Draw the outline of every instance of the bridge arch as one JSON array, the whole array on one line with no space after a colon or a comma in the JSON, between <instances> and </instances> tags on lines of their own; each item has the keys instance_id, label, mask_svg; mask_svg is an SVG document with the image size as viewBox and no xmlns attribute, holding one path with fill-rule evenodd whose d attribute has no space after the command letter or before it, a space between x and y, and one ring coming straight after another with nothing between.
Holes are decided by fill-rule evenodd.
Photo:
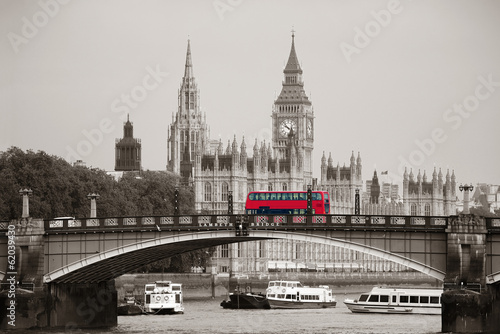
<instances>
[{"instance_id":1,"label":"bridge arch","mask_svg":"<svg viewBox=\"0 0 500 334\"><path fill-rule=\"evenodd\" d=\"M282 239L304 241L331 245L346 248L379 257L408 267L443 281L445 273L420 262L384 250L345 240L304 233L283 231L284 230L248 230L248 236L235 236L234 230L217 230L215 231L197 232L163 236L158 238L145 240L135 243L125 245L92 255L45 274L43 279L44 283L79 283L100 282L116 278L143 265L154 262L158 260L194 250L223 244L250 241L272 239Z\"/></svg>"}]
</instances>

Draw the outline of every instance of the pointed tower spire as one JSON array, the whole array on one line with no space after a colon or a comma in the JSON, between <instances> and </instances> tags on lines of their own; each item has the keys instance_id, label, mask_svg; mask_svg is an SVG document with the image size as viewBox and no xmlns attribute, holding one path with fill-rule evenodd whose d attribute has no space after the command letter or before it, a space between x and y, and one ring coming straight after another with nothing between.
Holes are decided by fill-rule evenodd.
<instances>
[{"instance_id":1,"label":"pointed tower spire","mask_svg":"<svg viewBox=\"0 0 500 334\"><path fill-rule=\"evenodd\" d=\"M188 38L188 44L187 49L186 60L185 69L184 78L192 78L193 76L193 72L191 56L190 40Z\"/></svg>"},{"instance_id":2,"label":"pointed tower spire","mask_svg":"<svg viewBox=\"0 0 500 334\"><path fill-rule=\"evenodd\" d=\"M302 74L302 70L296 54L294 42L294 38L295 36L294 34L295 32L292 28L292 42L290 54L286 65L284 71L285 73L289 72L290 73L297 73Z\"/></svg>"}]
</instances>

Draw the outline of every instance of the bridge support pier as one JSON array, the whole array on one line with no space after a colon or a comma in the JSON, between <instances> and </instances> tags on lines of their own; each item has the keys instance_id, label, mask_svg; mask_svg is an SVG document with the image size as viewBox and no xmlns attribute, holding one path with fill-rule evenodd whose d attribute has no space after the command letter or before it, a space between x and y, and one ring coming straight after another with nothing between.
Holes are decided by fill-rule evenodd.
<instances>
[{"instance_id":1,"label":"bridge support pier","mask_svg":"<svg viewBox=\"0 0 500 334\"><path fill-rule=\"evenodd\" d=\"M468 214L463 214L451 219L447 229L447 267L444 282L444 292L442 296L442 332L465 333L495 333L493 323L498 322L493 315L494 295L486 286L486 238L487 230L485 220L480 217Z\"/></svg>"},{"instance_id":2,"label":"bridge support pier","mask_svg":"<svg viewBox=\"0 0 500 334\"><path fill-rule=\"evenodd\" d=\"M67 330L73 330L85 328L113 327L117 325L117 294L114 280L110 281L95 283L62 283L58 284L52 283L48 284L48 305L50 310L48 316L48 325L51 327L63 327Z\"/></svg>"}]
</instances>

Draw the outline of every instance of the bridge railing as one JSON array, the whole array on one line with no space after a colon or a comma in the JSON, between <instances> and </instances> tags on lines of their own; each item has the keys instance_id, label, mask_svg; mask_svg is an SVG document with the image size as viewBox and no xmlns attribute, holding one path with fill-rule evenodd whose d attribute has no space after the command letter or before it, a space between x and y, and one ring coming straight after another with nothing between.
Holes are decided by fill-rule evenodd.
<instances>
[{"instance_id":1,"label":"bridge railing","mask_svg":"<svg viewBox=\"0 0 500 334\"><path fill-rule=\"evenodd\" d=\"M253 229L287 229L299 230L322 229L362 229L383 230L387 229L425 231L443 231L447 226L449 217L409 216L354 215L244 215L243 223L246 228ZM97 230L102 231L111 230L191 230L234 229L239 222L241 215L181 215L179 216L151 216L127 217L79 218L49 219L44 221L46 233L71 232L76 232L80 230Z\"/></svg>"}]
</instances>

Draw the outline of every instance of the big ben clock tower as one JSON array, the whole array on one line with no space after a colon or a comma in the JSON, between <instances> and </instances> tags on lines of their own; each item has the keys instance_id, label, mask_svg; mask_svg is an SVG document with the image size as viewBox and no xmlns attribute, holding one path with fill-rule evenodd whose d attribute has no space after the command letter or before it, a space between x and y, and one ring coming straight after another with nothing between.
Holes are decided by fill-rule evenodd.
<instances>
[{"instance_id":1,"label":"big ben clock tower","mask_svg":"<svg viewBox=\"0 0 500 334\"><path fill-rule=\"evenodd\" d=\"M282 84L282 89L280 94L274 103L272 115L273 131L273 149L279 159L287 159L287 147L290 140L294 141L295 145L298 149L299 157L299 164L304 174L304 181L308 184L312 184L312 155L314 140L314 114L311 102L306 95L302 78L302 71L296 53L294 43L294 33L292 30L292 42L290 54L284 70L284 80Z\"/></svg>"}]
</instances>

